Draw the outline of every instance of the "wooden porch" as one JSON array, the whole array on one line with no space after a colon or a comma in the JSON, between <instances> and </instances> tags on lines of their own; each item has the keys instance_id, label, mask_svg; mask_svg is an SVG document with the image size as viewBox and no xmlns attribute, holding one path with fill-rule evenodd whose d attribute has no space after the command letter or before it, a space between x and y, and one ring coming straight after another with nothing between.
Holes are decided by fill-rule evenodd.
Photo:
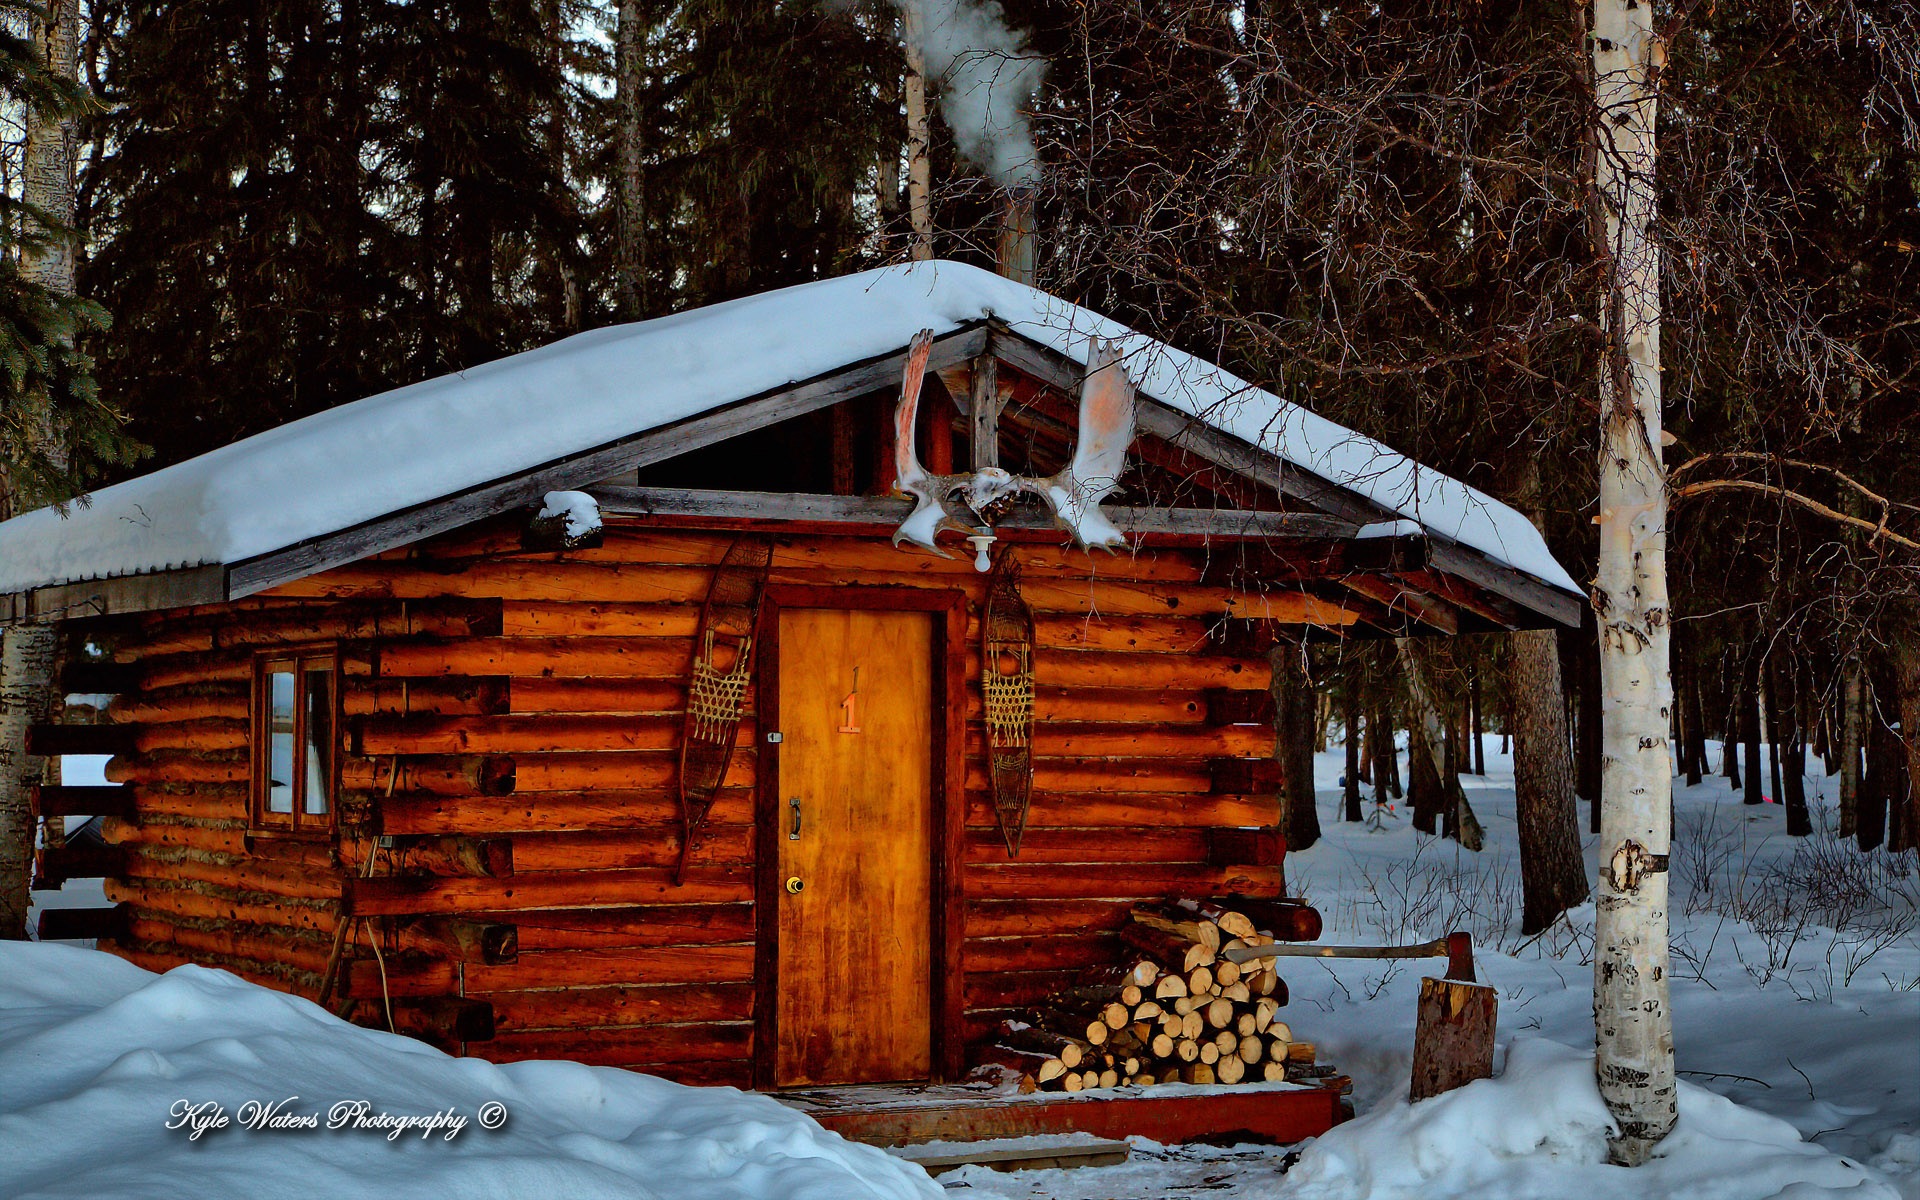
<instances>
[{"instance_id":1,"label":"wooden porch","mask_svg":"<svg viewBox=\"0 0 1920 1200\"><path fill-rule=\"evenodd\" d=\"M1127 1087L1077 1093L1035 1092L1021 1095L1008 1086L984 1083L864 1085L769 1092L773 1098L803 1112L848 1139L883 1147L929 1142L968 1142L1077 1133L1116 1140L1135 1134L1165 1144L1193 1141L1294 1143L1323 1133L1349 1116L1343 1094L1351 1089L1350 1079L1336 1076L1310 1083L1275 1082L1237 1085L1162 1084L1149 1088Z\"/></svg>"}]
</instances>

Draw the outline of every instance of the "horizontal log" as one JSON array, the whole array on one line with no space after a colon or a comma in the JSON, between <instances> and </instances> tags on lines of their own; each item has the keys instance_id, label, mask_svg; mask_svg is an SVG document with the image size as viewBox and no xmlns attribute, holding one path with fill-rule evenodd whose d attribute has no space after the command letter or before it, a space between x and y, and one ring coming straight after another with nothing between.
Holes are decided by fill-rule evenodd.
<instances>
[{"instance_id":1,"label":"horizontal log","mask_svg":"<svg viewBox=\"0 0 1920 1200\"><path fill-rule=\"evenodd\" d=\"M993 972L1082 969L1110 963L1120 956L1121 946L1117 934L1096 934L1083 933L1034 937L970 938L965 943L964 960L968 971Z\"/></svg>"},{"instance_id":2,"label":"horizontal log","mask_svg":"<svg viewBox=\"0 0 1920 1200\"><path fill-rule=\"evenodd\" d=\"M142 660L141 690L162 689L194 684L251 682L255 668L255 653L245 649L193 654L166 655ZM340 672L349 677L375 674L375 659L369 646L361 643L344 643L335 648Z\"/></svg>"},{"instance_id":3,"label":"horizontal log","mask_svg":"<svg viewBox=\"0 0 1920 1200\"><path fill-rule=\"evenodd\" d=\"M532 1059L554 1059L615 1064L634 1063L663 1064L750 1060L754 1030L752 1023L700 1023L593 1029L584 1031L561 1030L500 1033L484 1050L487 1060L500 1063Z\"/></svg>"},{"instance_id":4,"label":"horizontal log","mask_svg":"<svg viewBox=\"0 0 1920 1200\"><path fill-rule=\"evenodd\" d=\"M77 842L61 847L44 847L36 852L33 890L58 890L65 882L76 879L106 878L122 876L126 873L128 857L121 848Z\"/></svg>"},{"instance_id":5,"label":"horizontal log","mask_svg":"<svg viewBox=\"0 0 1920 1200\"><path fill-rule=\"evenodd\" d=\"M677 777L679 756L677 751L646 752L559 753L518 756L517 785L529 791L593 790L598 788L647 789L672 787ZM748 787L754 783L754 756L751 746L743 742L736 750L721 785L725 787Z\"/></svg>"},{"instance_id":6,"label":"horizontal log","mask_svg":"<svg viewBox=\"0 0 1920 1200\"><path fill-rule=\"evenodd\" d=\"M218 610L216 615L173 620L156 624L146 636L124 639L115 647L115 659L122 662L163 655L346 640L383 640L397 638L457 638L497 635L501 628L501 601L461 597L426 604L354 603L319 606L280 604L258 609Z\"/></svg>"},{"instance_id":7,"label":"horizontal log","mask_svg":"<svg viewBox=\"0 0 1920 1200\"><path fill-rule=\"evenodd\" d=\"M983 1031L974 1028L975 1018L997 1024L994 1013L1013 1015L1042 1001L1064 988L1072 985L1086 973L1078 968L1066 969L991 973L970 970L966 973L963 990L965 1008L969 1014L969 1041L982 1036Z\"/></svg>"},{"instance_id":8,"label":"horizontal log","mask_svg":"<svg viewBox=\"0 0 1920 1200\"><path fill-rule=\"evenodd\" d=\"M538 792L524 789L509 797L462 797L399 793L379 798L374 808L381 831L390 834L454 833L484 834L602 830L624 830L679 822L678 793L663 785L646 789L603 788L590 791ZM710 825L743 825L752 821L753 790L736 786L717 792L709 817Z\"/></svg>"},{"instance_id":9,"label":"horizontal log","mask_svg":"<svg viewBox=\"0 0 1920 1200\"><path fill-rule=\"evenodd\" d=\"M32 790L34 811L41 816L107 816L130 817L135 813L135 792L125 784L100 786L36 784Z\"/></svg>"},{"instance_id":10,"label":"horizontal log","mask_svg":"<svg viewBox=\"0 0 1920 1200\"><path fill-rule=\"evenodd\" d=\"M114 724L47 724L41 723L28 726L25 748L29 755L49 757L65 755L114 755L134 752L139 727Z\"/></svg>"},{"instance_id":11,"label":"horizontal log","mask_svg":"<svg viewBox=\"0 0 1920 1200\"><path fill-rule=\"evenodd\" d=\"M1085 762L1071 759L1035 759L1033 785L1036 792L1071 793L1115 793L1208 794L1212 781L1203 759L1110 759ZM988 785L983 753L969 753L965 786L970 791L984 791Z\"/></svg>"},{"instance_id":12,"label":"horizontal log","mask_svg":"<svg viewBox=\"0 0 1920 1200\"><path fill-rule=\"evenodd\" d=\"M1018 861L1060 863L1144 863L1207 862L1211 830L1145 825L1134 828L1040 828L1027 831L1021 842ZM966 832L965 861L972 863L1012 861L998 826L969 828Z\"/></svg>"},{"instance_id":13,"label":"horizontal log","mask_svg":"<svg viewBox=\"0 0 1920 1200\"><path fill-rule=\"evenodd\" d=\"M1222 867L1239 865L1269 867L1280 867L1284 861L1285 843L1281 831L1276 828L1214 828L1206 831L1206 847L1204 859L1209 864Z\"/></svg>"},{"instance_id":14,"label":"horizontal log","mask_svg":"<svg viewBox=\"0 0 1920 1200\"><path fill-rule=\"evenodd\" d=\"M1085 650L1077 651L1041 647L1033 658L1035 686L1072 688L1089 687L1124 689L1202 689L1213 687L1264 690L1271 686L1271 670L1267 660L1181 654L1140 654ZM970 663L969 678L978 678L978 666Z\"/></svg>"},{"instance_id":15,"label":"horizontal log","mask_svg":"<svg viewBox=\"0 0 1920 1200\"><path fill-rule=\"evenodd\" d=\"M237 856L249 853L246 824L242 821L188 822L153 817L150 813L148 820L136 821L121 817L106 817L101 824L101 838L110 845L172 847Z\"/></svg>"},{"instance_id":16,"label":"horizontal log","mask_svg":"<svg viewBox=\"0 0 1920 1200\"><path fill-rule=\"evenodd\" d=\"M519 936L517 926L511 923L451 918L423 917L402 920L395 931L403 948L418 949L443 956L454 962L497 965L515 962L519 954Z\"/></svg>"},{"instance_id":17,"label":"horizontal log","mask_svg":"<svg viewBox=\"0 0 1920 1200\"><path fill-rule=\"evenodd\" d=\"M1042 614L1035 617L1035 645L1043 647L1064 649L1187 654L1205 649L1208 645L1205 620L1196 617L1156 616L1069 616L1058 614Z\"/></svg>"},{"instance_id":18,"label":"horizontal log","mask_svg":"<svg viewBox=\"0 0 1920 1200\"><path fill-rule=\"evenodd\" d=\"M498 1027L502 1032L557 1028L577 1032L596 1027L746 1021L752 1016L754 984L737 983L685 986L676 984L494 992L485 997L494 1003Z\"/></svg>"},{"instance_id":19,"label":"horizontal log","mask_svg":"<svg viewBox=\"0 0 1920 1200\"><path fill-rule=\"evenodd\" d=\"M681 679L687 674L693 650L691 638L627 638L566 636L549 638L494 638L382 646L380 660L382 673L415 676L449 675L454 676L504 675L549 678L577 677L581 678L626 677Z\"/></svg>"},{"instance_id":20,"label":"horizontal log","mask_svg":"<svg viewBox=\"0 0 1920 1200\"><path fill-rule=\"evenodd\" d=\"M623 714L615 715L562 715L438 716L369 718L355 723L351 744L354 753L376 756L398 754L533 753L552 751L678 750L684 732L684 718L679 714L647 715ZM743 737L752 737L751 722L743 724Z\"/></svg>"},{"instance_id":21,"label":"horizontal log","mask_svg":"<svg viewBox=\"0 0 1920 1200\"><path fill-rule=\"evenodd\" d=\"M108 900L129 903L138 909L165 915L220 921L239 921L262 925L280 925L292 929L313 929L331 934L336 922L337 900L323 901L280 897L260 892L223 888L194 881L139 879L107 880L105 889Z\"/></svg>"},{"instance_id":22,"label":"horizontal log","mask_svg":"<svg viewBox=\"0 0 1920 1200\"><path fill-rule=\"evenodd\" d=\"M1132 827L1158 823L1171 827L1212 826L1244 826L1269 824L1276 818L1277 806L1272 796L1225 796L1202 793L1118 794L1096 792L1038 791L1033 795L1028 816L1028 828L1059 827L1093 828ZM978 787L968 791L965 821L968 826L993 825L997 820L991 799Z\"/></svg>"},{"instance_id":23,"label":"horizontal log","mask_svg":"<svg viewBox=\"0 0 1920 1200\"><path fill-rule=\"evenodd\" d=\"M1236 891L1257 891L1278 886L1280 868L1243 866L1215 867L1193 864L1083 864L1068 872L1053 865L1015 862L969 866L967 874L968 896L981 899L1104 898L1164 896L1204 898Z\"/></svg>"},{"instance_id":24,"label":"horizontal log","mask_svg":"<svg viewBox=\"0 0 1920 1200\"><path fill-rule=\"evenodd\" d=\"M965 907L964 929L967 939L997 937L1083 934L1093 931L1116 931L1125 920L1133 898L1087 900L969 900ZM969 970L980 969L969 960Z\"/></svg>"},{"instance_id":25,"label":"horizontal log","mask_svg":"<svg viewBox=\"0 0 1920 1200\"><path fill-rule=\"evenodd\" d=\"M699 625L700 607L696 605L651 605L614 602L564 603L517 600L504 605L502 635L511 638L692 638Z\"/></svg>"},{"instance_id":26,"label":"horizontal log","mask_svg":"<svg viewBox=\"0 0 1920 1200\"><path fill-rule=\"evenodd\" d=\"M232 782L198 784L149 781L133 785L137 815L143 820L159 817L183 820L238 821L245 822L248 816L248 785L243 778Z\"/></svg>"},{"instance_id":27,"label":"horizontal log","mask_svg":"<svg viewBox=\"0 0 1920 1200\"><path fill-rule=\"evenodd\" d=\"M97 948L114 953L148 970L163 973L187 964L220 968L250 983L280 991L311 996L317 992L320 981L318 974L282 965L204 951L185 953L174 947L133 941L102 940Z\"/></svg>"},{"instance_id":28,"label":"horizontal log","mask_svg":"<svg viewBox=\"0 0 1920 1200\"><path fill-rule=\"evenodd\" d=\"M117 694L108 706L107 716L110 721L123 724L161 723L207 719L247 720L249 712L250 687L244 680L220 683L200 684Z\"/></svg>"},{"instance_id":29,"label":"horizontal log","mask_svg":"<svg viewBox=\"0 0 1920 1200\"><path fill-rule=\"evenodd\" d=\"M461 1043L489 1043L496 1033L497 1022L493 1007L488 1001L461 997L426 997L396 1001L392 1007L395 1031L443 1046ZM369 1012L367 1020L377 1026L385 1016L383 1010Z\"/></svg>"},{"instance_id":30,"label":"horizontal log","mask_svg":"<svg viewBox=\"0 0 1920 1200\"><path fill-rule=\"evenodd\" d=\"M198 882L236 892L248 891L286 899L322 900L339 895L337 877L333 872L320 872L298 863L277 862L256 856L233 855L155 847L141 847L139 853L126 853L126 847L113 847L114 851L123 855L115 874L130 879Z\"/></svg>"},{"instance_id":31,"label":"horizontal log","mask_svg":"<svg viewBox=\"0 0 1920 1200\"><path fill-rule=\"evenodd\" d=\"M243 750L250 744L250 723L244 718L221 717L124 727L133 733L130 752L143 754L169 752L196 753Z\"/></svg>"},{"instance_id":32,"label":"horizontal log","mask_svg":"<svg viewBox=\"0 0 1920 1200\"><path fill-rule=\"evenodd\" d=\"M653 604L701 604L711 572L693 569L673 570L650 564L589 561L586 555L569 554L565 559L500 559L466 563L455 567L429 559L359 561L275 585L275 596L309 598L378 598L419 599L481 595L515 601L619 602Z\"/></svg>"},{"instance_id":33,"label":"horizontal log","mask_svg":"<svg viewBox=\"0 0 1920 1200\"><path fill-rule=\"evenodd\" d=\"M40 941L89 940L124 937L127 929L129 909L124 904L109 907L41 909L36 935Z\"/></svg>"},{"instance_id":34,"label":"horizontal log","mask_svg":"<svg viewBox=\"0 0 1920 1200\"><path fill-rule=\"evenodd\" d=\"M730 904L673 904L599 908L529 910L514 914L475 913L474 919L496 920L510 918L518 924L522 945L529 950L612 949L623 947L698 946L750 941L756 936L752 904L743 902Z\"/></svg>"},{"instance_id":35,"label":"horizontal log","mask_svg":"<svg viewBox=\"0 0 1920 1200\"><path fill-rule=\"evenodd\" d=\"M104 766L103 775L109 782L143 784L157 782L198 785L246 784L249 774L249 763L245 751L228 750L206 752L164 751L132 756L115 756Z\"/></svg>"},{"instance_id":36,"label":"horizontal log","mask_svg":"<svg viewBox=\"0 0 1920 1200\"><path fill-rule=\"evenodd\" d=\"M511 838L477 838L460 835L427 835L416 837L395 837L390 848L397 869L404 871L418 871L439 876L509 877L515 874L515 844Z\"/></svg>"},{"instance_id":37,"label":"horizontal log","mask_svg":"<svg viewBox=\"0 0 1920 1200\"><path fill-rule=\"evenodd\" d=\"M1272 727L1234 726L1222 727L1138 725L1049 722L1036 724L1030 741L1035 759L1158 758L1200 758L1272 754L1275 738Z\"/></svg>"},{"instance_id":38,"label":"horizontal log","mask_svg":"<svg viewBox=\"0 0 1920 1200\"><path fill-rule=\"evenodd\" d=\"M1210 760L1207 765L1211 791L1216 794L1244 795L1277 793L1283 784L1283 768L1280 760L1273 758L1222 757Z\"/></svg>"},{"instance_id":39,"label":"horizontal log","mask_svg":"<svg viewBox=\"0 0 1920 1200\"><path fill-rule=\"evenodd\" d=\"M499 715L512 711L513 695L511 678L503 675L479 675L475 676L348 678L342 692L344 713L349 717L377 715Z\"/></svg>"},{"instance_id":40,"label":"horizontal log","mask_svg":"<svg viewBox=\"0 0 1920 1200\"><path fill-rule=\"evenodd\" d=\"M581 907L610 904L750 902L753 889L750 871L743 868L713 868L689 872L685 882L676 886L670 869L647 868L618 871L593 871L522 874L505 879L392 876L349 879L347 889L352 913L358 916L445 913Z\"/></svg>"},{"instance_id":41,"label":"horizontal log","mask_svg":"<svg viewBox=\"0 0 1920 1200\"><path fill-rule=\"evenodd\" d=\"M348 756L341 762L339 770L342 787L387 792L426 792L455 795L474 793L487 796L511 795L516 789L516 760L508 755L440 756L422 755L367 759Z\"/></svg>"},{"instance_id":42,"label":"horizontal log","mask_svg":"<svg viewBox=\"0 0 1920 1200\"><path fill-rule=\"evenodd\" d=\"M676 822L587 835L576 833L539 833L515 835L514 844L522 871L596 870L673 866L680 860L681 826ZM694 866L746 865L753 861L753 828L748 825L710 824L704 828L688 860Z\"/></svg>"},{"instance_id":43,"label":"horizontal log","mask_svg":"<svg viewBox=\"0 0 1920 1200\"><path fill-rule=\"evenodd\" d=\"M1034 719L1037 725L1051 721L1104 722L1182 726L1200 724L1204 715L1200 692L1169 690L1144 690L1132 688L1072 688L1035 686ZM970 716L982 712L978 679L968 686Z\"/></svg>"},{"instance_id":44,"label":"horizontal log","mask_svg":"<svg viewBox=\"0 0 1920 1200\"><path fill-rule=\"evenodd\" d=\"M1223 611L1203 614L1208 634L1209 650L1214 653L1242 657L1261 657L1276 645L1282 632L1279 622L1246 615Z\"/></svg>"},{"instance_id":45,"label":"horizontal log","mask_svg":"<svg viewBox=\"0 0 1920 1200\"><path fill-rule=\"evenodd\" d=\"M468 966L464 972L468 991L484 993L538 989L653 984L707 985L752 981L756 948L750 942L736 945L680 946L652 949L630 947L612 951L566 950L522 953L516 963L493 966Z\"/></svg>"},{"instance_id":46,"label":"horizontal log","mask_svg":"<svg viewBox=\"0 0 1920 1200\"><path fill-rule=\"evenodd\" d=\"M1206 723L1211 726L1251 725L1264 727L1268 731L1270 744L1275 712L1274 698L1270 690L1254 689L1209 688L1203 693L1206 712Z\"/></svg>"},{"instance_id":47,"label":"horizontal log","mask_svg":"<svg viewBox=\"0 0 1920 1200\"><path fill-rule=\"evenodd\" d=\"M136 911L128 922L128 935L137 942L166 947L190 956L220 956L315 973L324 972L330 948L330 938L275 927L236 923L232 924L160 920L150 914Z\"/></svg>"},{"instance_id":48,"label":"horizontal log","mask_svg":"<svg viewBox=\"0 0 1920 1200\"><path fill-rule=\"evenodd\" d=\"M511 711L516 714L561 713L679 713L685 710L686 692L684 683L677 680L584 678L580 679L522 678L514 680Z\"/></svg>"}]
</instances>

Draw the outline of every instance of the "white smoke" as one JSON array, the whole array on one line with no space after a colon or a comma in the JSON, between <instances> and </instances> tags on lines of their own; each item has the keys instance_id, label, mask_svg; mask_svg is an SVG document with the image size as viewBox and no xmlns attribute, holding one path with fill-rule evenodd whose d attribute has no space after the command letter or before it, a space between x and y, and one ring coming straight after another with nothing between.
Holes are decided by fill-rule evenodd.
<instances>
[{"instance_id":1,"label":"white smoke","mask_svg":"<svg viewBox=\"0 0 1920 1200\"><path fill-rule=\"evenodd\" d=\"M994 0L893 0L903 15L903 27L923 56L928 77L939 82L938 103L960 151L1003 187L1032 187L1040 181L1038 157L1025 107L1033 100L1045 69L1045 61L1030 51L1022 35L1008 26L1002 9Z\"/></svg>"}]
</instances>

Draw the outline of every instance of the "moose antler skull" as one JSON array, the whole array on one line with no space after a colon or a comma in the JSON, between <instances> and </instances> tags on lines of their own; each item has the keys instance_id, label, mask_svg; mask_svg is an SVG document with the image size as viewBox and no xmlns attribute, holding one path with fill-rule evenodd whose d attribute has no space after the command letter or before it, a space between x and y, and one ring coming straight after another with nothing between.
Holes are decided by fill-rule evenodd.
<instances>
[{"instance_id":1,"label":"moose antler skull","mask_svg":"<svg viewBox=\"0 0 1920 1200\"><path fill-rule=\"evenodd\" d=\"M920 394L933 339L932 330L922 330L909 347L894 425L896 489L916 500L915 507L891 538L895 546L906 540L944 557L951 557L935 545L936 534L947 528L968 536L979 536L990 530L996 509L1020 492L1035 495L1048 505L1056 525L1072 535L1078 546L1113 548L1124 544L1124 536L1100 509L1100 502L1116 489L1134 433L1135 387L1122 366L1117 346L1097 338L1092 340L1080 396L1078 436L1070 462L1062 471L1043 479L1016 476L995 466L951 475L930 475L918 460L914 438Z\"/></svg>"}]
</instances>

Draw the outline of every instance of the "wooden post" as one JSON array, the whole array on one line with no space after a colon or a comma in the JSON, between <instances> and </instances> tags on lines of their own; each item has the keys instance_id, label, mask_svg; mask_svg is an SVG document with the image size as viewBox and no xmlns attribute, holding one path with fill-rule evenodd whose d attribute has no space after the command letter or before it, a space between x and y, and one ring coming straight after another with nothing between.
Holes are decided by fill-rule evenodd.
<instances>
[{"instance_id":1,"label":"wooden post","mask_svg":"<svg viewBox=\"0 0 1920 1200\"><path fill-rule=\"evenodd\" d=\"M970 407L971 465L973 470L999 466L998 421L1002 409L997 378L997 360L990 354L983 354L974 360L972 367Z\"/></svg>"}]
</instances>

